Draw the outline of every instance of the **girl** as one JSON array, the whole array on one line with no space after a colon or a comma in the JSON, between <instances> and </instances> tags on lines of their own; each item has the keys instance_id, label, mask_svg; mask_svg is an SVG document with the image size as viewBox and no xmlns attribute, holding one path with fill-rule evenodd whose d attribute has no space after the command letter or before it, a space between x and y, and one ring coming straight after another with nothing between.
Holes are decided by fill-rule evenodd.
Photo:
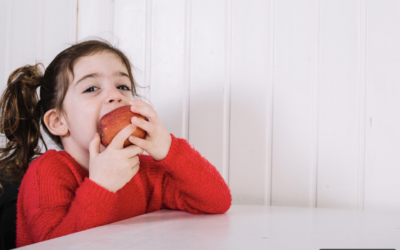
<instances>
[{"instance_id":1,"label":"girl","mask_svg":"<svg viewBox=\"0 0 400 250\"><path fill-rule=\"evenodd\" d=\"M8 140L5 148L1 149L0 168L3 175L15 178L22 178L17 204L17 233L16 246L20 247L162 209L173 209L186 211L192 213L225 213L231 205L231 195L228 187L214 166L212 165L184 140L177 138L166 130L153 108L146 103L137 99L136 87L132 74L130 61L121 51L106 42L95 40L75 44L58 54L42 75L38 64L19 68L10 75L7 87L0 102L1 122L0 128ZM148 121L132 119L132 123L119 132L106 149L101 145L97 125L103 115L123 105L131 105L131 110L148 118ZM48 135L62 150L48 150L40 131L40 123ZM130 136L137 126L148 132L145 139ZM44 154L40 154L39 139L44 144L47 150ZM134 144L123 149L123 143L128 138ZM40 100L35 92L40 86ZM144 150L150 155L142 155Z\"/></svg>"}]
</instances>

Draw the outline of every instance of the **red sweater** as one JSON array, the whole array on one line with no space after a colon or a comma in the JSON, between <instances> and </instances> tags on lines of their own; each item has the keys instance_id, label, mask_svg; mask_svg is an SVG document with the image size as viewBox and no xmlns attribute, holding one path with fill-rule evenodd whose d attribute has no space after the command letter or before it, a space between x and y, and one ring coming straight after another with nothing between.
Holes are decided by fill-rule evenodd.
<instances>
[{"instance_id":1,"label":"red sweater","mask_svg":"<svg viewBox=\"0 0 400 250\"><path fill-rule=\"evenodd\" d=\"M65 151L49 150L31 163L21 183L17 204L17 229L16 246L19 247L73 233L162 209L182 210L192 213L225 213L231 205L231 192L216 168L203 157L183 139L176 138L171 133L172 139L170 150L166 158L161 161L156 161L149 155L140 155L140 168L137 174L122 188L115 193L109 191L89 179L88 172L84 169Z\"/></svg>"}]
</instances>

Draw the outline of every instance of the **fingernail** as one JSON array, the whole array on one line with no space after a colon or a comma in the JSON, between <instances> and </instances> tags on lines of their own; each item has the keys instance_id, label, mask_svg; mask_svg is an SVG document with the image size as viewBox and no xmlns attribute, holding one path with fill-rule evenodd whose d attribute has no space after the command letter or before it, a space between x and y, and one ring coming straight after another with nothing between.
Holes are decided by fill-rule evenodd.
<instances>
[{"instance_id":1,"label":"fingernail","mask_svg":"<svg viewBox=\"0 0 400 250\"><path fill-rule=\"evenodd\" d=\"M133 117L132 119L134 123L135 122L137 121L137 117Z\"/></svg>"}]
</instances>

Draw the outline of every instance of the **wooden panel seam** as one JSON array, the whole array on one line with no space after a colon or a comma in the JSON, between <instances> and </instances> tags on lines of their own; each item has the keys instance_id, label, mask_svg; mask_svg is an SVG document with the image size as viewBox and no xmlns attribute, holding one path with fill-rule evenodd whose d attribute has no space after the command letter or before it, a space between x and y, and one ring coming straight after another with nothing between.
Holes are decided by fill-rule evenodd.
<instances>
[{"instance_id":1,"label":"wooden panel seam","mask_svg":"<svg viewBox=\"0 0 400 250\"><path fill-rule=\"evenodd\" d=\"M232 47L232 0L226 0L225 17L225 78L223 90L224 90L223 97L223 137L222 160L222 175L229 186L229 162L230 152L230 136L231 98L231 69Z\"/></svg>"},{"instance_id":2,"label":"wooden panel seam","mask_svg":"<svg viewBox=\"0 0 400 250\"><path fill-rule=\"evenodd\" d=\"M318 130L319 94L319 70L320 38L320 0L314 0L314 12L313 53L313 64L312 75L311 79L313 79L312 108L312 127L311 136L312 134L311 157L310 175L309 184L309 207L317 207L318 181Z\"/></svg>"},{"instance_id":3,"label":"wooden panel seam","mask_svg":"<svg viewBox=\"0 0 400 250\"><path fill-rule=\"evenodd\" d=\"M365 166L366 148L365 150L366 142L366 78L367 80L366 64L367 56L366 58L367 50L366 44L367 24L367 0L360 0L359 3L360 12L359 15L359 58L359 91L359 130L358 161L358 179L357 206L358 210L364 210L365 201Z\"/></svg>"},{"instance_id":4,"label":"wooden panel seam","mask_svg":"<svg viewBox=\"0 0 400 250\"><path fill-rule=\"evenodd\" d=\"M184 47L185 45L184 52L184 91L183 104L182 102L183 107L182 112L183 112L182 117L182 137L188 141L189 141L189 126L190 92L190 74L191 52L190 54L191 46L191 0L185 0L185 21L184 36L185 42Z\"/></svg>"},{"instance_id":5,"label":"wooden panel seam","mask_svg":"<svg viewBox=\"0 0 400 250\"><path fill-rule=\"evenodd\" d=\"M272 166L273 158L273 115L274 93L274 32L275 4L274 0L270 0L269 5L269 37L268 52L269 50L268 71L269 73L267 90L266 97L266 120L267 118L266 125L266 148L265 161L266 163L264 177L265 182L264 193L264 205L272 205L273 177L273 170Z\"/></svg>"},{"instance_id":6,"label":"wooden panel seam","mask_svg":"<svg viewBox=\"0 0 400 250\"><path fill-rule=\"evenodd\" d=\"M145 3L145 11L146 9L145 18L145 43L144 41L145 49L145 54L144 79L144 83L146 87L149 87L149 91L146 92L146 96L145 98L150 101L151 99L151 85L150 87L151 79L151 59L152 53L151 55L152 43L152 0L147 0Z\"/></svg>"}]
</instances>

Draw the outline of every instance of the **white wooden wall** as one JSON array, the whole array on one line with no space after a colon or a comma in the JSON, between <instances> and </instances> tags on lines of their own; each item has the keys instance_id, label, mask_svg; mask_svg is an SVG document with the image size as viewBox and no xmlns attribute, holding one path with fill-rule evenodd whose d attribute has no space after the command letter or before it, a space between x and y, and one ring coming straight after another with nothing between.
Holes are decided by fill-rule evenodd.
<instances>
[{"instance_id":1,"label":"white wooden wall","mask_svg":"<svg viewBox=\"0 0 400 250\"><path fill-rule=\"evenodd\" d=\"M168 130L179 137L185 138L217 167L231 188L234 204L261 204L287 206L301 206L400 211L400 0L174 0L0 0L0 73L2 92L10 72L26 63L43 62L47 66L56 55L70 44L95 37L101 37L109 40L127 54L135 67L135 77L141 86L151 86L143 93L155 108Z\"/></svg>"}]
</instances>

